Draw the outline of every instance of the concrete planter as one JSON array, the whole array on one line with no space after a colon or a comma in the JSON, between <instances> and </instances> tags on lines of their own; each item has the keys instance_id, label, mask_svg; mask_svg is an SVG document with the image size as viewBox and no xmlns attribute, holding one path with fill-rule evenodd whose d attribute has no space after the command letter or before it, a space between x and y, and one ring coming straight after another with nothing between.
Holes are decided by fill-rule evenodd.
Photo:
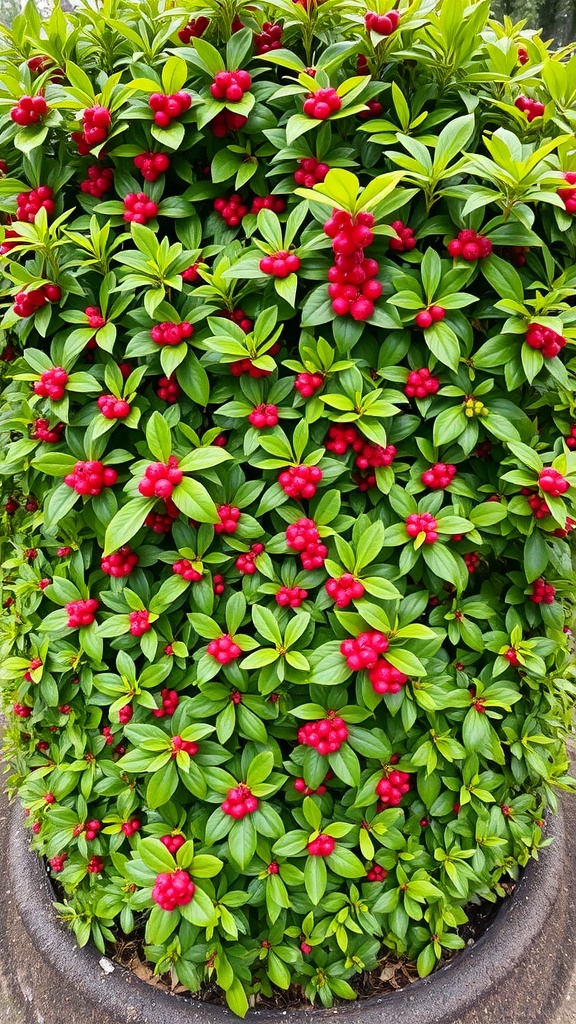
<instances>
[{"instance_id":1,"label":"concrete planter","mask_svg":"<svg viewBox=\"0 0 576 1024\"><path fill-rule=\"evenodd\" d=\"M555 840L528 869L512 898L481 939L440 972L397 993L328 1010L253 1011L247 1020L271 1022L279 1017L290 1024L338 1017L357 1024L552 1024L558 1007L563 1003L576 958L575 910L576 904L576 861L573 855L576 838L576 808L569 798L560 814L550 822L549 833ZM0 1018L12 1024L225 1024L233 1024L235 1017L226 1009L156 990L121 967L106 975L99 964L100 956L93 948L77 949L71 932L55 918L52 888L41 862L28 848L19 807L4 808L2 860L0 867L4 884L4 928L0 941Z\"/></svg>"}]
</instances>

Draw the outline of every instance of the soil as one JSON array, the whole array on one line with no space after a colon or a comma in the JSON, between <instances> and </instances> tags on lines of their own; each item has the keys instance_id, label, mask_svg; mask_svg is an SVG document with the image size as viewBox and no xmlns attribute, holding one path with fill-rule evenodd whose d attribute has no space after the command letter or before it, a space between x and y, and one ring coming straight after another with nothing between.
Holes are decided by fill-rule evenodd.
<instances>
[{"instance_id":1,"label":"soil","mask_svg":"<svg viewBox=\"0 0 576 1024\"><path fill-rule=\"evenodd\" d=\"M418 980L418 974L414 963L398 956L390 951L385 951L376 969L348 979L350 984L357 991L358 999L363 1000L399 990ZM136 930L130 938L120 937L110 949L111 959L134 973L139 979L163 991L177 995L184 994L190 997L189 992L170 971L156 976L144 953L144 927ZM496 916L504 906L516 887L514 882L500 882L506 894L495 902L481 901L469 905L466 909L469 921L458 930L468 947L473 945L486 931ZM293 985L287 991L275 990L273 999L257 994L251 1002L253 1006L278 1010L303 1009L310 1011L311 1007L299 986ZM215 985L205 984L199 992L191 997L207 1003L223 1004L222 991ZM438 964L437 970L458 956L463 950L447 951ZM346 1001L335 999L334 1005L346 1005Z\"/></svg>"}]
</instances>

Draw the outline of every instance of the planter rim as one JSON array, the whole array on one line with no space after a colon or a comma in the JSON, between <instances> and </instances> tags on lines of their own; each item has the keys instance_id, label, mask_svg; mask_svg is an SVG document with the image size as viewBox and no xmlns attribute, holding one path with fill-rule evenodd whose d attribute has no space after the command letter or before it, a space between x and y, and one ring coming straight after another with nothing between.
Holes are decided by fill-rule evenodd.
<instances>
[{"instance_id":1,"label":"planter rim","mask_svg":"<svg viewBox=\"0 0 576 1024\"><path fill-rule=\"evenodd\" d=\"M564 876L566 836L565 818L561 808L557 815L548 819L546 834L555 841L540 852L539 859L530 861L516 889L481 938L436 973L393 993L388 993L328 1009L250 1009L247 1019L271 1022L279 1018L292 1024L314 1017L338 1016L363 1020L361 1024L380 1024L384 1021L405 1024L459 1024L474 1007L481 1008L489 994L510 982L511 973L526 957L551 918L560 882ZM21 810L17 803L11 807L8 832L8 869L11 897L31 942L54 974L54 985L77 992L80 1023L82 1001L105 1008L113 1021L158 1024L228 1024L236 1018L226 1007L164 992L144 982L127 969L115 963L113 972L107 975L100 965L101 955L94 947L77 948L72 932L57 918L53 907L54 893L42 860L28 847L28 836L21 822Z\"/></svg>"}]
</instances>

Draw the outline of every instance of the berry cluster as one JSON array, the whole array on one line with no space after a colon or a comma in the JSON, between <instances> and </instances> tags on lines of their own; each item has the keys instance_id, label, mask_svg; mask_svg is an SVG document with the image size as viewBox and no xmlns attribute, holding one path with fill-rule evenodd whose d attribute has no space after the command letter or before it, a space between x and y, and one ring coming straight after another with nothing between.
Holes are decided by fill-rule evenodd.
<instances>
[{"instance_id":1,"label":"berry cluster","mask_svg":"<svg viewBox=\"0 0 576 1024\"><path fill-rule=\"evenodd\" d=\"M327 791L327 787L323 784L314 789L306 785L305 778L299 777L294 780L294 789L299 793L305 796L318 795L323 796Z\"/></svg>"},{"instance_id":2,"label":"berry cluster","mask_svg":"<svg viewBox=\"0 0 576 1024\"><path fill-rule=\"evenodd\" d=\"M131 408L129 403L112 395L103 395L98 398L97 403L102 415L107 419L124 419L130 414Z\"/></svg>"},{"instance_id":3,"label":"berry cluster","mask_svg":"<svg viewBox=\"0 0 576 1024\"><path fill-rule=\"evenodd\" d=\"M13 309L14 313L20 317L25 318L32 316L38 310L50 302L58 302L61 297L61 291L60 287L54 284L47 284L38 289L34 289L26 292L20 292L15 295Z\"/></svg>"},{"instance_id":4,"label":"berry cluster","mask_svg":"<svg viewBox=\"0 0 576 1024\"><path fill-rule=\"evenodd\" d=\"M105 863L104 858L98 856L94 856L90 858L90 859L86 867L86 871L91 874L100 874L104 869Z\"/></svg>"},{"instance_id":5,"label":"berry cluster","mask_svg":"<svg viewBox=\"0 0 576 1024\"><path fill-rule=\"evenodd\" d=\"M165 153L159 153L143 152L134 157L134 165L140 170L145 181L154 182L170 168L170 157Z\"/></svg>"},{"instance_id":6,"label":"berry cluster","mask_svg":"<svg viewBox=\"0 0 576 1024\"><path fill-rule=\"evenodd\" d=\"M42 397L48 398L52 401L60 401L64 396L69 378L68 373L61 367L54 367L42 373L39 380L33 386L34 393Z\"/></svg>"},{"instance_id":7,"label":"berry cluster","mask_svg":"<svg viewBox=\"0 0 576 1024\"><path fill-rule=\"evenodd\" d=\"M347 212L334 209L331 217L324 224L324 231L332 240L332 248L335 255L335 264L330 269L328 275L329 282L328 290L332 303L332 309L339 316L351 315L356 321L364 321L373 315L375 302L382 294L382 285L375 279L380 269L377 261L365 257L365 249L373 243L374 236L371 230L375 223L373 215L367 212L359 212L355 219Z\"/></svg>"},{"instance_id":8,"label":"berry cluster","mask_svg":"<svg viewBox=\"0 0 576 1024\"><path fill-rule=\"evenodd\" d=\"M422 482L427 486L433 489L445 489L450 485L456 474L457 470L455 465L440 463L436 463L427 470L422 473L421 478Z\"/></svg>"},{"instance_id":9,"label":"berry cluster","mask_svg":"<svg viewBox=\"0 0 576 1024\"><path fill-rule=\"evenodd\" d=\"M520 663L516 649L514 647L510 647L504 652L504 656L509 663L513 667L519 667Z\"/></svg>"},{"instance_id":10,"label":"berry cluster","mask_svg":"<svg viewBox=\"0 0 576 1024\"><path fill-rule=\"evenodd\" d=\"M335 845L335 839L331 836L321 832L318 837L307 844L308 853L312 856L325 858L334 852Z\"/></svg>"},{"instance_id":11,"label":"berry cluster","mask_svg":"<svg viewBox=\"0 0 576 1024\"><path fill-rule=\"evenodd\" d=\"M429 328L432 324L440 321L444 319L446 312L444 308L437 305L433 305L423 310L422 310L416 315L415 320L417 326L423 329Z\"/></svg>"},{"instance_id":12,"label":"berry cluster","mask_svg":"<svg viewBox=\"0 0 576 1024\"><path fill-rule=\"evenodd\" d=\"M534 514L534 516L537 520L545 518L551 514L550 509L545 499L540 496L530 488L524 487L521 490L521 494L526 497L529 505Z\"/></svg>"},{"instance_id":13,"label":"berry cluster","mask_svg":"<svg viewBox=\"0 0 576 1024\"><path fill-rule=\"evenodd\" d=\"M528 52L526 48L522 46L519 46L517 51L518 61L522 66L526 64L529 60L529 56Z\"/></svg>"},{"instance_id":14,"label":"berry cluster","mask_svg":"<svg viewBox=\"0 0 576 1024\"><path fill-rule=\"evenodd\" d=\"M345 723L341 718L331 714L328 718L313 722L309 722L298 729L298 743L316 748L319 754L324 755L337 752L348 737L348 729Z\"/></svg>"},{"instance_id":15,"label":"berry cluster","mask_svg":"<svg viewBox=\"0 0 576 1024\"><path fill-rule=\"evenodd\" d=\"M60 873L64 868L66 862L68 858L68 854L64 853L52 857L50 860L49 858L49 863L51 870L55 873Z\"/></svg>"},{"instance_id":16,"label":"berry cluster","mask_svg":"<svg viewBox=\"0 0 576 1024\"><path fill-rule=\"evenodd\" d=\"M242 653L240 647L234 642L229 634L223 634L218 639L211 640L207 647L207 653L217 660L220 664L225 665L230 663L239 657Z\"/></svg>"},{"instance_id":17,"label":"berry cluster","mask_svg":"<svg viewBox=\"0 0 576 1024\"><path fill-rule=\"evenodd\" d=\"M260 404L253 409L248 416L249 422L257 429L262 429L266 427L275 427L278 423L278 409L276 405L264 404Z\"/></svg>"},{"instance_id":18,"label":"berry cluster","mask_svg":"<svg viewBox=\"0 0 576 1024\"><path fill-rule=\"evenodd\" d=\"M174 374L169 377L164 376L159 378L156 390L157 396L162 400L172 404L177 402L181 394L181 389Z\"/></svg>"},{"instance_id":19,"label":"berry cluster","mask_svg":"<svg viewBox=\"0 0 576 1024\"><path fill-rule=\"evenodd\" d=\"M110 555L103 555L101 558L101 570L105 573L113 578L124 578L129 577L139 561L139 557L128 545L124 545L116 552Z\"/></svg>"},{"instance_id":20,"label":"berry cluster","mask_svg":"<svg viewBox=\"0 0 576 1024\"><path fill-rule=\"evenodd\" d=\"M263 22L261 33L254 35L255 55L263 55L271 51L281 48L283 31L281 25L270 22Z\"/></svg>"},{"instance_id":21,"label":"berry cluster","mask_svg":"<svg viewBox=\"0 0 576 1024\"><path fill-rule=\"evenodd\" d=\"M417 242L413 229L406 225L401 220L397 220L391 223L392 228L396 233L396 237L389 238L389 249L393 251L404 252L413 250L416 246Z\"/></svg>"},{"instance_id":22,"label":"berry cluster","mask_svg":"<svg viewBox=\"0 0 576 1024\"><path fill-rule=\"evenodd\" d=\"M561 188L556 191L564 204L566 211L571 214L576 214L576 172L566 172L564 175L564 179L569 187L565 188Z\"/></svg>"},{"instance_id":23,"label":"berry cluster","mask_svg":"<svg viewBox=\"0 0 576 1024\"><path fill-rule=\"evenodd\" d=\"M124 211L123 216L124 220L145 225L158 214L158 205L153 201L143 192L129 193L124 199Z\"/></svg>"},{"instance_id":24,"label":"berry cluster","mask_svg":"<svg viewBox=\"0 0 576 1024\"><path fill-rule=\"evenodd\" d=\"M296 273L300 268L300 259L296 254L285 250L281 250L277 252L263 257L259 263L260 270L267 275L282 279L286 278L292 273Z\"/></svg>"},{"instance_id":25,"label":"berry cluster","mask_svg":"<svg viewBox=\"0 0 576 1024\"><path fill-rule=\"evenodd\" d=\"M15 106L11 109L10 114L11 119L19 126L23 127L35 124L48 114L49 108L44 97L39 94L34 96L25 95L21 97Z\"/></svg>"},{"instance_id":26,"label":"berry cluster","mask_svg":"<svg viewBox=\"0 0 576 1024\"><path fill-rule=\"evenodd\" d=\"M213 587L213 591L215 595L220 596L224 593L225 589L225 584L224 577L219 574L215 574L212 579Z\"/></svg>"},{"instance_id":27,"label":"berry cluster","mask_svg":"<svg viewBox=\"0 0 576 1024\"><path fill-rule=\"evenodd\" d=\"M98 164L93 164L87 168L88 177L81 182L80 187L82 193L88 194L96 198L101 198L112 189L114 180L114 172L112 168L103 168Z\"/></svg>"},{"instance_id":28,"label":"berry cluster","mask_svg":"<svg viewBox=\"0 0 576 1024\"><path fill-rule=\"evenodd\" d=\"M147 498L155 496L164 500L171 497L175 486L181 483L184 474L178 467L178 459L174 456L170 456L167 463L158 462L151 464L146 467L144 478L139 482L138 489L140 494Z\"/></svg>"},{"instance_id":29,"label":"berry cluster","mask_svg":"<svg viewBox=\"0 0 576 1024\"><path fill-rule=\"evenodd\" d=\"M459 232L457 237L449 242L448 249L450 256L455 257L462 257L465 261L472 262L490 256L492 252L492 242L485 236L471 229L464 229Z\"/></svg>"},{"instance_id":30,"label":"berry cluster","mask_svg":"<svg viewBox=\"0 0 576 1024\"><path fill-rule=\"evenodd\" d=\"M131 720L133 716L133 710L131 705L125 705L119 709L118 714L120 724L124 725L128 724Z\"/></svg>"},{"instance_id":31,"label":"berry cluster","mask_svg":"<svg viewBox=\"0 0 576 1024\"><path fill-rule=\"evenodd\" d=\"M210 22L209 18L202 16L195 19L191 19L178 33L178 38L185 44L189 43L192 38L200 38L209 26Z\"/></svg>"},{"instance_id":32,"label":"berry cluster","mask_svg":"<svg viewBox=\"0 0 576 1024\"><path fill-rule=\"evenodd\" d=\"M372 882L383 882L387 876L387 871L378 864L374 863L367 873L366 877L367 881Z\"/></svg>"},{"instance_id":33,"label":"berry cluster","mask_svg":"<svg viewBox=\"0 0 576 1024\"><path fill-rule=\"evenodd\" d=\"M338 112L342 106L342 101L335 88L320 88L316 92L308 94L303 106L303 113L308 117L318 120L326 120L334 113Z\"/></svg>"},{"instance_id":34,"label":"berry cluster","mask_svg":"<svg viewBox=\"0 0 576 1024\"><path fill-rule=\"evenodd\" d=\"M232 311L226 310L221 311L220 315L230 320L242 329L245 334L251 333L253 326L253 321L249 319L242 309L238 308ZM270 350L269 354L274 355L280 350L279 344L275 344Z\"/></svg>"},{"instance_id":35,"label":"berry cluster","mask_svg":"<svg viewBox=\"0 0 576 1024\"><path fill-rule=\"evenodd\" d=\"M150 332L151 337L154 342L161 346L175 346L180 344L184 339L188 339L193 335L194 331L193 325L186 320L178 324L169 322L163 322L154 326Z\"/></svg>"},{"instance_id":36,"label":"berry cluster","mask_svg":"<svg viewBox=\"0 0 576 1024\"><path fill-rule=\"evenodd\" d=\"M93 496L100 494L104 487L114 485L118 478L118 473L115 469L104 466L102 462L95 460L76 462L72 472L64 477L65 484L75 490L77 494Z\"/></svg>"},{"instance_id":37,"label":"berry cluster","mask_svg":"<svg viewBox=\"0 0 576 1024\"><path fill-rule=\"evenodd\" d=\"M241 101L245 93L249 91L252 84L252 79L250 74L244 70L237 70L235 71L222 71L217 73L210 88L210 92L213 98L226 103L236 103Z\"/></svg>"},{"instance_id":38,"label":"berry cluster","mask_svg":"<svg viewBox=\"0 0 576 1024\"><path fill-rule=\"evenodd\" d=\"M359 112L358 117L363 120L369 120L380 116L383 111L383 107L381 103L373 98L366 101L366 108Z\"/></svg>"},{"instance_id":39,"label":"berry cluster","mask_svg":"<svg viewBox=\"0 0 576 1024\"><path fill-rule=\"evenodd\" d=\"M202 265L202 261L197 261L189 267L184 270L181 274L183 280L188 283L195 283L200 277L199 271Z\"/></svg>"},{"instance_id":40,"label":"berry cluster","mask_svg":"<svg viewBox=\"0 0 576 1024\"><path fill-rule=\"evenodd\" d=\"M192 564L188 559L182 559L173 564L172 568L174 574L180 575L186 582L199 582L202 578L202 573L195 569Z\"/></svg>"},{"instance_id":41,"label":"berry cluster","mask_svg":"<svg viewBox=\"0 0 576 1024\"><path fill-rule=\"evenodd\" d=\"M310 373L304 372L297 375L294 385L295 389L305 398L312 397L317 390L324 384L324 375L319 372Z\"/></svg>"},{"instance_id":42,"label":"berry cluster","mask_svg":"<svg viewBox=\"0 0 576 1024\"><path fill-rule=\"evenodd\" d=\"M275 595L275 600L280 607L288 607L295 608L300 607L303 602L308 596L308 591L296 586L292 587L282 586Z\"/></svg>"},{"instance_id":43,"label":"berry cluster","mask_svg":"<svg viewBox=\"0 0 576 1024\"><path fill-rule=\"evenodd\" d=\"M323 567L324 560L328 555L328 548L321 542L317 526L313 520L301 517L297 522L289 525L286 531L286 540L288 547L299 553L303 568L309 571Z\"/></svg>"},{"instance_id":44,"label":"berry cluster","mask_svg":"<svg viewBox=\"0 0 576 1024\"><path fill-rule=\"evenodd\" d=\"M371 11L366 14L364 18L365 27L369 31L373 31L382 36L388 36L397 29L401 16L398 10L393 9L383 16Z\"/></svg>"},{"instance_id":45,"label":"berry cluster","mask_svg":"<svg viewBox=\"0 0 576 1024\"><path fill-rule=\"evenodd\" d=\"M374 667L369 670L369 678L373 689L377 694L398 693L401 689L408 681L408 677L385 659L380 658Z\"/></svg>"},{"instance_id":46,"label":"berry cluster","mask_svg":"<svg viewBox=\"0 0 576 1024\"><path fill-rule=\"evenodd\" d=\"M253 796L248 786L244 784L240 784L239 786L231 788L228 792L226 798L221 806L224 813L237 820L241 819L257 810L258 806L258 802L257 798Z\"/></svg>"},{"instance_id":47,"label":"berry cluster","mask_svg":"<svg viewBox=\"0 0 576 1024\"><path fill-rule=\"evenodd\" d=\"M33 223L37 214L41 209L45 209L49 218L55 211L54 193L51 187L46 185L42 185L30 191L18 194L17 199L16 220L26 222Z\"/></svg>"},{"instance_id":48,"label":"berry cluster","mask_svg":"<svg viewBox=\"0 0 576 1024\"><path fill-rule=\"evenodd\" d=\"M542 491L549 494L553 497L558 497L565 493L569 488L569 482L563 475L553 468L544 468L539 475L538 485Z\"/></svg>"},{"instance_id":49,"label":"berry cluster","mask_svg":"<svg viewBox=\"0 0 576 1024\"><path fill-rule=\"evenodd\" d=\"M179 735L175 735L172 739L172 749L171 758L175 759L180 751L182 751L192 757L197 754L199 748L197 743L185 740Z\"/></svg>"},{"instance_id":50,"label":"berry cluster","mask_svg":"<svg viewBox=\"0 0 576 1024\"><path fill-rule=\"evenodd\" d=\"M422 399L438 392L440 386L440 382L437 378L433 376L428 368L424 367L419 369L410 371L406 384L404 388L404 392L407 397L414 397Z\"/></svg>"},{"instance_id":51,"label":"berry cluster","mask_svg":"<svg viewBox=\"0 0 576 1024\"><path fill-rule=\"evenodd\" d=\"M184 91L173 94L152 93L149 98L149 105L154 113L153 119L155 124L162 128L166 128L176 119L183 115L191 107L191 98L190 94Z\"/></svg>"},{"instance_id":52,"label":"berry cluster","mask_svg":"<svg viewBox=\"0 0 576 1024\"><path fill-rule=\"evenodd\" d=\"M246 116L234 112L226 108L220 111L215 117L210 124L211 131L216 138L223 138L227 136L230 131L237 131L244 127L248 120Z\"/></svg>"},{"instance_id":53,"label":"berry cluster","mask_svg":"<svg viewBox=\"0 0 576 1024\"><path fill-rule=\"evenodd\" d=\"M87 306L84 311L88 321L88 326L95 330L102 328L106 324L106 320L102 315L100 308L95 306Z\"/></svg>"},{"instance_id":54,"label":"berry cluster","mask_svg":"<svg viewBox=\"0 0 576 1024\"><path fill-rule=\"evenodd\" d=\"M337 608L346 608L352 601L361 599L365 593L365 589L362 583L355 578L353 574L347 572L338 578L328 580L325 584L326 593L334 600Z\"/></svg>"},{"instance_id":55,"label":"berry cluster","mask_svg":"<svg viewBox=\"0 0 576 1024\"><path fill-rule=\"evenodd\" d=\"M98 819L94 819L87 822L85 828L85 837L87 841L92 841L95 839L102 828L102 824Z\"/></svg>"},{"instance_id":56,"label":"berry cluster","mask_svg":"<svg viewBox=\"0 0 576 1024\"><path fill-rule=\"evenodd\" d=\"M345 427L338 425L332 425L329 429L325 446L329 450L339 455L343 455L347 453L349 447L352 447L353 451L358 452L362 451L365 443L363 439L359 434L355 427Z\"/></svg>"},{"instance_id":57,"label":"berry cluster","mask_svg":"<svg viewBox=\"0 0 576 1024\"><path fill-rule=\"evenodd\" d=\"M225 533L230 534L235 533L238 527L241 513L237 507L224 504L217 507L217 512L221 522L214 524L214 529L217 534Z\"/></svg>"},{"instance_id":58,"label":"berry cluster","mask_svg":"<svg viewBox=\"0 0 576 1024\"><path fill-rule=\"evenodd\" d=\"M147 609L131 611L129 614L129 630L132 635L139 638L151 629L151 624L149 620L149 613Z\"/></svg>"},{"instance_id":59,"label":"berry cluster","mask_svg":"<svg viewBox=\"0 0 576 1024\"><path fill-rule=\"evenodd\" d=\"M253 364L251 359L249 357L236 361L230 364L230 369L233 375L237 377L246 374L255 379L270 376L271 371L259 368Z\"/></svg>"},{"instance_id":60,"label":"berry cluster","mask_svg":"<svg viewBox=\"0 0 576 1024\"><path fill-rule=\"evenodd\" d=\"M79 155L87 155L93 147L100 144L106 140L111 123L111 113L109 109L100 105L96 105L83 111L83 127L81 132L73 132L70 137L77 145Z\"/></svg>"},{"instance_id":61,"label":"berry cluster","mask_svg":"<svg viewBox=\"0 0 576 1024\"><path fill-rule=\"evenodd\" d=\"M95 620L95 614L99 607L99 602L95 599L89 598L84 600L79 600L71 602L65 605L65 610L68 616L67 623L68 628L79 628L91 625Z\"/></svg>"},{"instance_id":62,"label":"berry cluster","mask_svg":"<svg viewBox=\"0 0 576 1024\"><path fill-rule=\"evenodd\" d=\"M27 718L31 716L32 712L32 708L22 704L16 701L12 708L13 713L17 716L21 718Z\"/></svg>"},{"instance_id":63,"label":"berry cluster","mask_svg":"<svg viewBox=\"0 0 576 1024\"><path fill-rule=\"evenodd\" d=\"M544 104L531 98L524 96L518 96L514 102L515 107L524 113L525 113L527 119L530 123L537 117L544 116L545 108Z\"/></svg>"},{"instance_id":64,"label":"berry cluster","mask_svg":"<svg viewBox=\"0 0 576 1024\"><path fill-rule=\"evenodd\" d=\"M303 498L309 499L315 496L317 487L323 476L322 470L317 466L299 465L290 467L279 475L278 481L281 487L290 498L298 499Z\"/></svg>"},{"instance_id":65,"label":"berry cluster","mask_svg":"<svg viewBox=\"0 0 576 1024\"><path fill-rule=\"evenodd\" d=\"M10 252L17 244L20 237L19 232L7 227L4 230L4 240L0 245L0 256L3 256ZM12 361L7 358L7 353L10 350L5 348L2 353L2 361Z\"/></svg>"},{"instance_id":66,"label":"berry cluster","mask_svg":"<svg viewBox=\"0 0 576 1024\"><path fill-rule=\"evenodd\" d=\"M532 592L529 599L536 604L550 604L554 603L555 597L555 589L553 585L547 583L543 577L541 577L532 583Z\"/></svg>"},{"instance_id":67,"label":"berry cluster","mask_svg":"<svg viewBox=\"0 0 576 1024\"><path fill-rule=\"evenodd\" d=\"M424 513L420 514L414 513L407 517L405 521L406 531L409 537L414 538L418 537L420 533L424 533L424 543L428 544L432 544L436 542L438 538L438 531L437 533L438 524L435 518L429 513Z\"/></svg>"},{"instance_id":68,"label":"berry cluster","mask_svg":"<svg viewBox=\"0 0 576 1024\"><path fill-rule=\"evenodd\" d=\"M340 646L340 653L345 657L350 670L359 671L365 669L373 669L380 659L380 655L386 652L389 646L388 638L380 632L376 631L362 632L356 638L343 640Z\"/></svg>"},{"instance_id":69,"label":"berry cluster","mask_svg":"<svg viewBox=\"0 0 576 1024\"><path fill-rule=\"evenodd\" d=\"M408 792L410 788L410 777L408 773L394 769L386 774L378 783L376 787L376 792L379 797L382 804L386 806L397 806L401 803L402 796Z\"/></svg>"},{"instance_id":70,"label":"berry cluster","mask_svg":"<svg viewBox=\"0 0 576 1024\"><path fill-rule=\"evenodd\" d=\"M237 227L245 216L249 213L249 209L239 194L234 194L227 198L221 196L215 200L213 205L216 212L218 212L228 227Z\"/></svg>"},{"instance_id":71,"label":"berry cluster","mask_svg":"<svg viewBox=\"0 0 576 1024\"><path fill-rule=\"evenodd\" d=\"M180 869L170 872L164 872L157 875L152 892L152 898L164 911L172 912L177 906L185 906L192 901L196 887L187 871Z\"/></svg>"},{"instance_id":72,"label":"berry cluster","mask_svg":"<svg viewBox=\"0 0 576 1024\"><path fill-rule=\"evenodd\" d=\"M532 348L541 351L544 358L553 358L558 355L561 350L566 344L566 339L550 328L537 324L531 324L528 328L525 337L526 343Z\"/></svg>"},{"instance_id":73,"label":"berry cluster","mask_svg":"<svg viewBox=\"0 0 576 1024\"><path fill-rule=\"evenodd\" d=\"M126 837L130 837L136 833L141 827L141 823L139 819L133 818L130 819L122 825L121 830Z\"/></svg>"},{"instance_id":74,"label":"berry cluster","mask_svg":"<svg viewBox=\"0 0 576 1024\"><path fill-rule=\"evenodd\" d=\"M255 560L264 550L264 545L258 542L253 544L248 552L239 555L235 562L235 566L242 575L254 575L257 570Z\"/></svg>"},{"instance_id":75,"label":"berry cluster","mask_svg":"<svg viewBox=\"0 0 576 1024\"><path fill-rule=\"evenodd\" d=\"M145 525L156 533L161 534L170 532L174 520L178 518L179 514L178 510L172 502L166 502L166 514L151 512L147 515L145 521Z\"/></svg>"},{"instance_id":76,"label":"berry cluster","mask_svg":"<svg viewBox=\"0 0 576 1024\"><path fill-rule=\"evenodd\" d=\"M315 157L308 157L297 160L300 166L294 173L294 179L297 185L313 188L315 185L324 181L330 168L326 163L320 162Z\"/></svg>"},{"instance_id":77,"label":"berry cluster","mask_svg":"<svg viewBox=\"0 0 576 1024\"><path fill-rule=\"evenodd\" d=\"M174 835L165 835L159 838L164 846L168 849L170 853L175 854L185 842L185 837L179 833Z\"/></svg>"},{"instance_id":78,"label":"berry cluster","mask_svg":"<svg viewBox=\"0 0 576 1024\"><path fill-rule=\"evenodd\" d=\"M391 465L397 453L397 448L393 445L388 445L384 447L370 442L366 442L362 441L362 447L352 445L356 452L355 465L361 470L366 470L372 468L386 467Z\"/></svg>"},{"instance_id":79,"label":"berry cluster","mask_svg":"<svg viewBox=\"0 0 576 1024\"><path fill-rule=\"evenodd\" d=\"M480 558L479 553L474 552L464 554L463 558L467 569L469 573L473 574L476 570L480 564Z\"/></svg>"},{"instance_id":80,"label":"berry cluster","mask_svg":"<svg viewBox=\"0 0 576 1024\"><path fill-rule=\"evenodd\" d=\"M176 711L179 704L179 697L177 691L164 688L161 691L160 695L162 703L160 708L152 709L152 715L157 718L161 718L167 716L172 716Z\"/></svg>"},{"instance_id":81,"label":"berry cluster","mask_svg":"<svg viewBox=\"0 0 576 1024\"><path fill-rule=\"evenodd\" d=\"M250 213L256 215L263 209L267 209L279 214L283 213L286 209L286 202L282 198L272 195L268 195L263 197L259 196L255 196L251 204Z\"/></svg>"}]
</instances>

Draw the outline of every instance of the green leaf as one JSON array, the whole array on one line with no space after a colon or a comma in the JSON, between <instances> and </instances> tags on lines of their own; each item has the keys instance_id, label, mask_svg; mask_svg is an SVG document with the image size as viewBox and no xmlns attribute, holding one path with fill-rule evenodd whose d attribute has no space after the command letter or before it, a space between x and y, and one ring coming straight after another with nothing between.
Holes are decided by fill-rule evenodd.
<instances>
[{"instance_id":1,"label":"green leaf","mask_svg":"<svg viewBox=\"0 0 576 1024\"><path fill-rule=\"evenodd\" d=\"M180 484L176 486L172 494L172 499L177 507L187 516L202 523L216 523L220 522L216 507L208 491L200 482L189 477L184 477Z\"/></svg>"},{"instance_id":2,"label":"green leaf","mask_svg":"<svg viewBox=\"0 0 576 1024\"><path fill-rule=\"evenodd\" d=\"M157 838L147 837L140 842L138 849L139 855L146 866L156 873L175 871L176 864L173 856Z\"/></svg>"},{"instance_id":3,"label":"green leaf","mask_svg":"<svg viewBox=\"0 0 576 1024\"><path fill-rule=\"evenodd\" d=\"M106 530L104 554L109 554L115 551L132 539L137 533L143 524L146 517L153 509L156 503L156 499L134 498L119 509Z\"/></svg>"},{"instance_id":4,"label":"green leaf","mask_svg":"<svg viewBox=\"0 0 576 1024\"><path fill-rule=\"evenodd\" d=\"M543 534L540 530L534 529L533 533L524 540L524 569L526 577L528 583L531 583L543 575L549 561L549 549Z\"/></svg>"},{"instance_id":5,"label":"green leaf","mask_svg":"<svg viewBox=\"0 0 576 1024\"><path fill-rule=\"evenodd\" d=\"M158 411L154 411L150 417L146 426L146 440L151 453L155 458L166 464L171 454L172 446L170 429L166 420Z\"/></svg>"},{"instance_id":6,"label":"green leaf","mask_svg":"<svg viewBox=\"0 0 576 1024\"><path fill-rule=\"evenodd\" d=\"M183 59L177 56L170 56L166 62L162 70L162 83L163 91L167 96L181 91L186 82L188 75L188 71L186 63Z\"/></svg>"},{"instance_id":7,"label":"green leaf","mask_svg":"<svg viewBox=\"0 0 576 1024\"><path fill-rule=\"evenodd\" d=\"M313 905L317 906L320 902L325 893L327 882L327 869L323 857L309 855L304 870L304 882L306 891Z\"/></svg>"},{"instance_id":8,"label":"green leaf","mask_svg":"<svg viewBox=\"0 0 576 1024\"><path fill-rule=\"evenodd\" d=\"M230 857L233 862L237 864L241 871L246 870L255 854L257 838L256 830L249 814L240 820L235 821L230 832L228 841Z\"/></svg>"},{"instance_id":9,"label":"green leaf","mask_svg":"<svg viewBox=\"0 0 576 1024\"><path fill-rule=\"evenodd\" d=\"M167 765L155 772L151 777L148 783L146 791L146 800L150 807L155 809L169 802L178 784L178 772L174 761L170 761Z\"/></svg>"}]
</instances>

